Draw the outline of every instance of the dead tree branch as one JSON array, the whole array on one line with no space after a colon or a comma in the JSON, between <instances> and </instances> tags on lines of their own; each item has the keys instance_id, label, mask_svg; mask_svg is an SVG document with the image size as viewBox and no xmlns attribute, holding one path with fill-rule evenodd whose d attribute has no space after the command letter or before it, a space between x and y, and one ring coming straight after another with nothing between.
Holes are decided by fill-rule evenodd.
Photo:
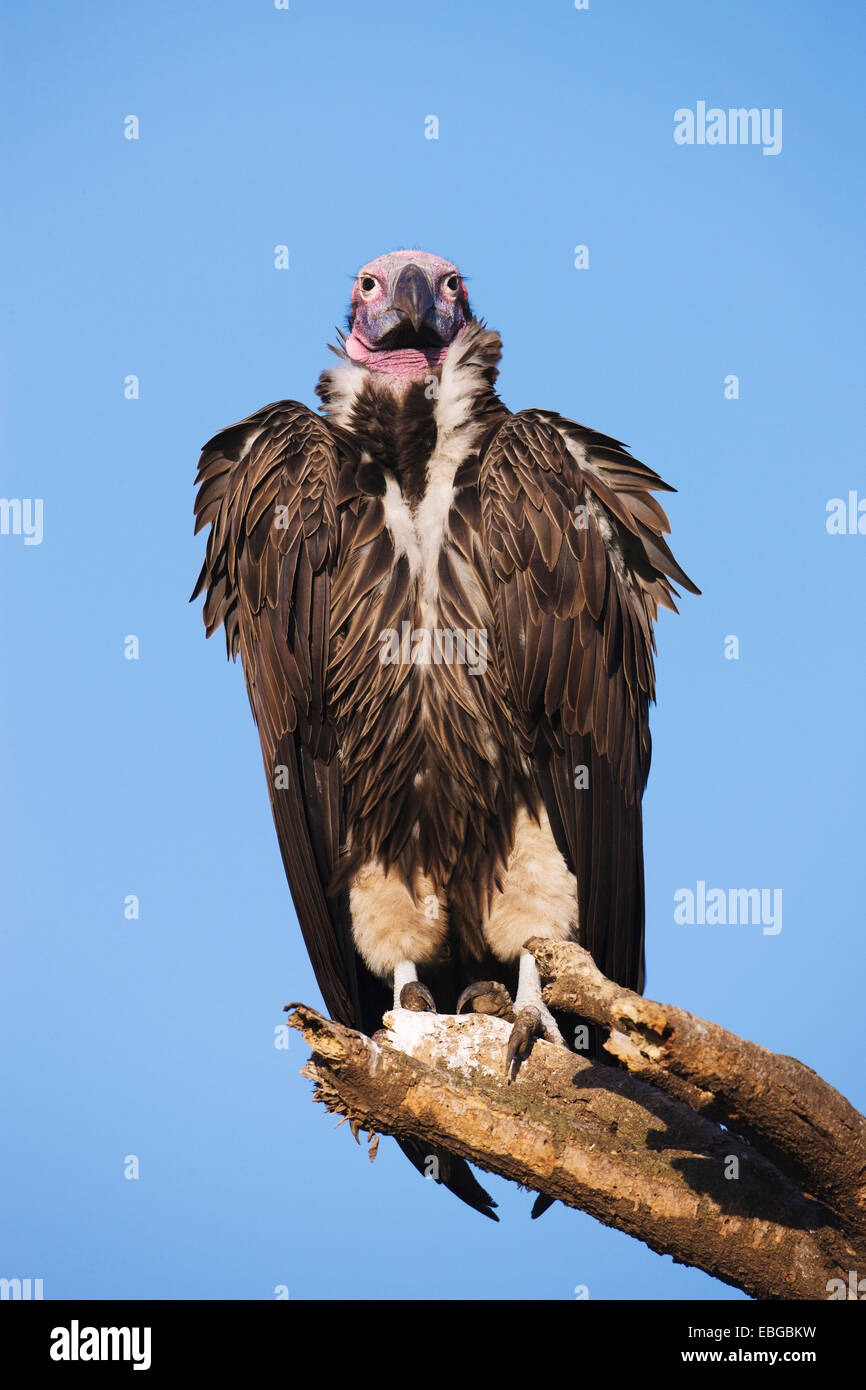
<instances>
[{"instance_id":1,"label":"dead tree branch","mask_svg":"<svg viewBox=\"0 0 866 1390\"><path fill-rule=\"evenodd\" d=\"M290 1005L289 1024L303 1033L313 1053L304 1071L327 1109L347 1117L354 1132L410 1137L444 1150L578 1209L759 1298L825 1299L829 1279L848 1281L849 1270L866 1268L864 1221L865 1122L838 1093L795 1059L777 1056L682 1011L645 1000L606 981L582 948L532 941L553 1005L613 1030L610 1047L621 1066L606 1066L538 1040L511 1083L504 1071L509 1024L483 1014L455 1017L398 1010L385 1016L383 1030L371 1038L328 1020L305 1005Z\"/></svg>"},{"instance_id":2,"label":"dead tree branch","mask_svg":"<svg viewBox=\"0 0 866 1390\"><path fill-rule=\"evenodd\" d=\"M678 1079L686 1085L677 1092L684 1098L695 1097L696 1108L712 1111L713 1117L754 1143L798 1184L834 1212L842 1225L856 1235L866 1235L866 1121L843 1096L806 1065L791 1057L775 1054L680 1009L650 1001L612 983L599 972L588 952L575 945L559 945L537 940L530 943L543 976L552 978L544 994L549 1005L575 1013L612 1031L607 1048L632 1074L665 1087Z\"/></svg>"}]
</instances>

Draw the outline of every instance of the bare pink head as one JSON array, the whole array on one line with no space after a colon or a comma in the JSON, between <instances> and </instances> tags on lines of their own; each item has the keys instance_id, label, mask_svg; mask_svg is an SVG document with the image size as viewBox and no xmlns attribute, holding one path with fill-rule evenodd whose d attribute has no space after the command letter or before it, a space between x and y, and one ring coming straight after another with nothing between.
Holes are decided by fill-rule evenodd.
<instances>
[{"instance_id":1,"label":"bare pink head","mask_svg":"<svg viewBox=\"0 0 866 1390\"><path fill-rule=\"evenodd\" d=\"M346 350L350 358L371 368L404 378L422 378L431 367L443 361L453 340L471 317L465 285L456 265L423 251L404 250L386 253L361 268L353 285Z\"/></svg>"}]
</instances>

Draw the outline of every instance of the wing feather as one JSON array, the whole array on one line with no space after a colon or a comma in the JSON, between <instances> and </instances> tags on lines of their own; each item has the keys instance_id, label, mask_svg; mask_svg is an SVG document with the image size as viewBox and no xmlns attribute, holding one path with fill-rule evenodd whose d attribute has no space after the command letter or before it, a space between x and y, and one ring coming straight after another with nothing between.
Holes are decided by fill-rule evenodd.
<instances>
[{"instance_id":1,"label":"wing feather","mask_svg":"<svg viewBox=\"0 0 866 1390\"><path fill-rule=\"evenodd\" d=\"M307 949L329 1013L345 1023L359 1025L370 980L360 980L345 894L330 898L327 890L340 856L342 787L334 733L328 719L325 683L329 657L330 579L338 539L337 482L350 445L343 435L299 402L276 402L215 436L203 449L198 470L195 531L210 523L206 557L192 597L205 593L204 616L208 635L223 624L229 656L241 654L247 687L259 734L279 846Z\"/></svg>"},{"instance_id":2,"label":"wing feather","mask_svg":"<svg viewBox=\"0 0 866 1390\"><path fill-rule=\"evenodd\" d=\"M480 468L482 531L497 589L497 620L510 696L534 744L534 766L547 808L577 879L581 938L607 976L633 988L643 989L644 906L641 801L650 761L649 705L654 696L653 629L659 606L674 607L670 579L698 593L663 541L669 522L651 492L672 490L655 473L630 456L619 442L547 411L526 411L507 417L485 446ZM588 768L588 788L575 774L580 766Z\"/></svg>"}]
</instances>

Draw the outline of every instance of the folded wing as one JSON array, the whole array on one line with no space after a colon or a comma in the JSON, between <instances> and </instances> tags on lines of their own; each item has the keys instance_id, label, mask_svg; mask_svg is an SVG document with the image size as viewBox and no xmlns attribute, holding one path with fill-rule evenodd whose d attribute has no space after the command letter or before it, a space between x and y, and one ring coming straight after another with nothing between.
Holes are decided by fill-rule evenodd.
<instances>
[{"instance_id":1,"label":"folded wing","mask_svg":"<svg viewBox=\"0 0 866 1390\"><path fill-rule=\"evenodd\" d=\"M650 764L649 703L654 699L654 623L660 605L675 610L673 580L694 593L699 592L678 566L663 538L670 525L652 492L671 489L616 442L551 412L534 410L509 416L487 443L481 459L480 482L484 539L496 583L497 619L509 692L558 843L577 879L581 939L605 975L628 987L642 991L644 980L644 902L641 800Z\"/></svg>"},{"instance_id":2,"label":"folded wing","mask_svg":"<svg viewBox=\"0 0 866 1390\"><path fill-rule=\"evenodd\" d=\"M266 407L214 437L203 449L197 473L196 531L211 524L205 560L192 598L205 591L204 618L208 636L222 623L230 656L241 654L250 701L260 737L273 814L283 861L311 962L331 1016L351 1026L359 1022L358 980L345 895L329 900L325 892L338 862L341 838L341 784L335 737L326 712L325 685L329 643L330 579L337 544L336 483L347 442L303 404L286 400Z\"/></svg>"}]
</instances>

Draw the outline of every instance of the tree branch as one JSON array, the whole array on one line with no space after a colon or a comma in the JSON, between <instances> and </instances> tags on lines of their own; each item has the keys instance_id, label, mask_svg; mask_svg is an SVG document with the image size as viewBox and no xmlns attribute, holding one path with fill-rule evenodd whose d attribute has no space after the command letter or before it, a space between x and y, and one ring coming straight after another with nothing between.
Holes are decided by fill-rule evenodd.
<instances>
[{"instance_id":1,"label":"tree branch","mask_svg":"<svg viewBox=\"0 0 866 1390\"><path fill-rule=\"evenodd\" d=\"M858 1241L829 1209L807 1195L755 1146L729 1133L683 1100L622 1069L593 1062L538 1040L510 1084L504 1070L509 1024L482 1014L456 1017L397 1010L385 1016L383 1029L372 1040L299 1004L290 1007L289 1023L305 1035L313 1054L303 1073L315 1083L315 1098L348 1119L357 1138L360 1130L413 1138L461 1156L473 1163L582 1210L646 1242L652 1249L699 1268L759 1298L826 1299L828 1281L858 1268ZM685 1080L645 1055L624 1031L621 1052L626 1067L629 1050L706 1109L705 1068L694 1066ZM583 974L568 960L568 979L580 974L581 1014L587 1016ZM624 1014L620 1000L618 1016L647 1042L641 1026ZM544 957L544 968L563 979L553 958ZM859 1239L859 1267L866 1265L866 1241ZM649 1016L664 1029L662 1014Z\"/></svg>"},{"instance_id":2,"label":"tree branch","mask_svg":"<svg viewBox=\"0 0 866 1390\"><path fill-rule=\"evenodd\" d=\"M753 1142L799 1185L827 1206L847 1229L857 1236L866 1235L866 1121L847 1100L810 1068L794 1058L773 1053L678 1008L649 1001L609 981L600 973L588 952L576 945L534 940L529 943L543 976L552 978L543 995L551 1007L562 1008L613 1031L606 1048L632 1073L667 1089L679 1080L679 1094Z\"/></svg>"}]
</instances>

